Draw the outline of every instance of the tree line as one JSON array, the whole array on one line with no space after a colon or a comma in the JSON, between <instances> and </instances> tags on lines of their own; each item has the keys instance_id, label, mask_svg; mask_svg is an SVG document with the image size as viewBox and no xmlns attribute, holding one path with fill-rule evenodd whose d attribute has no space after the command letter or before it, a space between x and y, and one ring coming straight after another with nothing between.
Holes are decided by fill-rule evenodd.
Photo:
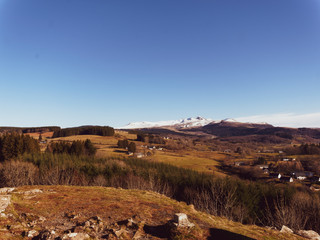
<instances>
[{"instance_id":1,"label":"tree line","mask_svg":"<svg viewBox=\"0 0 320 240\"><path fill-rule=\"evenodd\" d=\"M320 155L320 144L310 144L304 143L306 144L301 144L300 146L296 146L290 147L285 150L286 154L291 155Z\"/></svg>"},{"instance_id":2,"label":"tree line","mask_svg":"<svg viewBox=\"0 0 320 240\"><path fill-rule=\"evenodd\" d=\"M78 156L83 155L94 156L97 150L92 143L91 140L87 139L88 140L82 141L78 140L71 143L63 141L53 142L49 144L46 150L48 152L55 154L67 154L76 155Z\"/></svg>"},{"instance_id":3,"label":"tree line","mask_svg":"<svg viewBox=\"0 0 320 240\"><path fill-rule=\"evenodd\" d=\"M135 153L136 151L136 144L134 142L130 142L126 139L122 140L118 140L117 145L120 149L121 148L128 150L128 152L130 152Z\"/></svg>"},{"instance_id":4,"label":"tree line","mask_svg":"<svg viewBox=\"0 0 320 240\"><path fill-rule=\"evenodd\" d=\"M11 159L16 158L21 155L27 153L36 153L40 152L40 147L38 141L27 135L22 135L14 132L10 134L7 133L1 136L0 137L0 161L3 161Z\"/></svg>"},{"instance_id":5,"label":"tree line","mask_svg":"<svg viewBox=\"0 0 320 240\"><path fill-rule=\"evenodd\" d=\"M19 134L26 133L44 132L48 132L57 131L61 129L60 127L56 126L45 126L43 127L33 127L29 128L13 127L0 127L0 133L19 133Z\"/></svg>"},{"instance_id":6,"label":"tree line","mask_svg":"<svg viewBox=\"0 0 320 240\"><path fill-rule=\"evenodd\" d=\"M61 137L65 137L75 135L90 135L109 136L113 136L115 132L114 129L114 128L107 126L80 126L82 127L66 128L62 129L55 131L54 130L53 138Z\"/></svg>"},{"instance_id":7,"label":"tree line","mask_svg":"<svg viewBox=\"0 0 320 240\"><path fill-rule=\"evenodd\" d=\"M137 132L137 141L146 142L144 143L159 144L164 144L166 143L164 139L161 136L152 134L148 134L139 132L138 134Z\"/></svg>"}]
</instances>

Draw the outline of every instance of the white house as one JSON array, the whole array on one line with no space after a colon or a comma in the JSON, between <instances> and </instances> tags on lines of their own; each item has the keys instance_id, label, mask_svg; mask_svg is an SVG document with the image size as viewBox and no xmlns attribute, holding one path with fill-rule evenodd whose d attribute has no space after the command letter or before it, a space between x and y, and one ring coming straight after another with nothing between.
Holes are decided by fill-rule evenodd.
<instances>
[{"instance_id":1,"label":"white house","mask_svg":"<svg viewBox=\"0 0 320 240\"><path fill-rule=\"evenodd\" d=\"M269 167L269 165L265 164L263 165L259 165L257 166L261 169L268 169Z\"/></svg>"},{"instance_id":2,"label":"white house","mask_svg":"<svg viewBox=\"0 0 320 240\"><path fill-rule=\"evenodd\" d=\"M136 153L133 155L137 158L141 158L144 157L144 154L142 153Z\"/></svg>"},{"instance_id":3,"label":"white house","mask_svg":"<svg viewBox=\"0 0 320 240\"><path fill-rule=\"evenodd\" d=\"M288 176L282 176L280 179L281 181L286 182L293 182L293 178Z\"/></svg>"},{"instance_id":4,"label":"white house","mask_svg":"<svg viewBox=\"0 0 320 240\"><path fill-rule=\"evenodd\" d=\"M274 178L279 178L280 179L281 178L281 174L279 173L271 173L270 172L269 177Z\"/></svg>"},{"instance_id":5,"label":"white house","mask_svg":"<svg viewBox=\"0 0 320 240\"><path fill-rule=\"evenodd\" d=\"M312 177L313 175L313 173L312 172L308 172L304 171L305 172L294 172L293 175L296 179L300 180L304 180L308 177Z\"/></svg>"}]
</instances>

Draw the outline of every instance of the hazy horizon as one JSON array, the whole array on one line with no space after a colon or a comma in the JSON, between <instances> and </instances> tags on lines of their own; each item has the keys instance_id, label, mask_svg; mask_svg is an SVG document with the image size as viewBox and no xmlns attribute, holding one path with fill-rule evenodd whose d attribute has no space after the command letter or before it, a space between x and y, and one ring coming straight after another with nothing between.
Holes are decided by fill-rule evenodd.
<instances>
[{"instance_id":1,"label":"hazy horizon","mask_svg":"<svg viewBox=\"0 0 320 240\"><path fill-rule=\"evenodd\" d=\"M161 119L154 121L143 120L138 122L160 122L164 121L180 120L188 118L195 118L200 116L206 119L211 119L214 121L218 121L228 119L233 119L236 121L246 123L265 123L270 124L276 127L280 127L303 128L303 127L310 128L320 128L320 113L303 114L299 115L292 113L279 113L281 114L260 115L248 116L244 117L228 118L219 119L197 115L198 116L181 117L178 119ZM91 124L69 125L60 125L52 123L54 124L30 125L1 125L0 127L33 127L54 126L58 126L64 128L70 127L74 127L88 125L100 125L104 126L107 124ZM109 125L112 127L120 129L125 127L126 125L135 122L128 122L124 125Z\"/></svg>"}]
</instances>

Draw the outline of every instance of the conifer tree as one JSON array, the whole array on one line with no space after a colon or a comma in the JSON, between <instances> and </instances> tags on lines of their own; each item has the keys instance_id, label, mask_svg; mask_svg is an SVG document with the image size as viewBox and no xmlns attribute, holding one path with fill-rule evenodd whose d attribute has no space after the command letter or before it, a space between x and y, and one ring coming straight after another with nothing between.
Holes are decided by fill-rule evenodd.
<instances>
[{"instance_id":1,"label":"conifer tree","mask_svg":"<svg viewBox=\"0 0 320 240\"><path fill-rule=\"evenodd\" d=\"M134 152L132 153L136 152L136 144L134 142L130 142L128 146L128 151L130 152Z\"/></svg>"}]
</instances>

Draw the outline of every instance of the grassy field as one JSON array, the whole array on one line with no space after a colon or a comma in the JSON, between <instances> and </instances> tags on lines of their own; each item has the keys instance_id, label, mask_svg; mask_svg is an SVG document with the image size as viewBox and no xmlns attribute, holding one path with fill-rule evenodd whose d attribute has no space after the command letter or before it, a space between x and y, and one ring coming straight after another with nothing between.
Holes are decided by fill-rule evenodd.
<instances>
[{"instance_id":1,"label":"grassy field","mask_svg":"<svg viewBox=\"0 0 320 240\"><path fill-rule=\"evenodd\" d=\"M53 132L46 132L41 134L42 138L51 138L53 134ZM25 135L28 135L36 139L38 139L40 135L39 133L25 133Z\"/></svg>"},{"instance_id":2,"label":"grassy field","mask_svg":"<svg viewBox=\"0 0 320 240\"><path fill-rule=\"evenodd\" d=\"M180 167L182 167L208 173L214 173L220 175L224 174L216 167L219 165L219 161L223 160L226 156L224 154L217 152L199 152L190 150L174 152L175 151L169 151L156 151L154 155L150 159L160 162L168 163Z\"/></svg>"},{"instance_id":3,"label":"grassy field","mask_svg":"<svg viewBox=\"0 0 320 240\"><path fill-rule=\"evenodd\" d=\"M49 143L53 141L68 141L70 142L78 140L84 141L89 138L97 149L96 157L101 157L101 158L105 157L109 157L113 156L117 157L122 156L127 156L127 152L123 149L118 149L117 144L118 140L121 139L128 138L126 139L132 140L136 139L136 135L127 133L128 132L122 131L116 131L116 132L115 136L108 136L86 135L78 135L65 137L50 139L49 138L48 143Z\"/></svg>"},{"instance_id":4,"label":"grassy field","mask_svg":"<svg viewBox=\"0 0 320 240\"><path fill-rule=\"evenodd\" d=\"M144 147L146 143L135 141L137 137L135 134L129 134L128 132L116 130L115 135L110 137L106 136L88 135L80 135L57 138L52 139L48 138L53 134L42 134L43 138L47 139L48 143L55 141L67 141L71 142L77 140L85 141L86 139L90 139L97 149L96 157L128 157L126 149L121 149L116 146L119 139L127 139L136 143L137 147L137 151L145 154L152 153L145 158L153 161L162 162L185 168L196 170L202 172L223 176L226 174L218 168L223 160L232 164L236 161L252 162L258 158L258 156L274 156L279 155L274 153L253 153L249 155L240 155L236 153L228 153L216 151L212 151L205 145L199 145L182 150L169 150L163 147L163 151L157 150L150 150ZM31 136L35 138L39 138L39 134L32 133ZM41 149L43 152L46 148L46 144L41 144Z\"/></svg>"},{"instance_id":5,"label":"grassy field","mask_svg":"<svg viewBox=\"0 0 320 240\"><path fill-rule=\"evenodd\" d=\"M209 150L207 146L202 145L198 146L194 149L180 150L175 151L171 150L163 149L163 151L157 150L151 150L141 147L146 145L146 143L135 141L137 137L135 134L129 134L128 132L116 130L115 135L110 137L106 136L88 135L78 135L51 139L52 133L42 134L43 139L47 139L47 144L41 144L41 148L42 152L46 149L46 145L53 141L68 141L70 142L78 140L85 141L86 139L90 139L97 149L96 157L128 157L126 149L121 149L116 146L119 139L127 139L136 143L137 147L137 151L145 154L148 152L153 153L146 158L152 161L162 162L185 168L192 169L202 172L224 176L225 174L218 167L221 161L230 159L234 160L240 156L232 156L238 154L232 154ZM29 135L37 139L39 138L39 133L31 133ZM244 161L253 160L249 157L241 158L236 161Z\"/></svg>"},{"instance_id":6,"label":"grassy field","mask_svg":"<svg viewBox=\"0 0 320 240\"><path fill-rule=\"evenodd\" d=\"M177 166L196 170L202 172L211 173L215 172L217 174L224 175L218 169L219 161L223 160L226 156L222 153L209 151L210 150L204 151L187 150L177 151L172 151L164 149L163 151L155 150L150 152L154 153L146 158L155 161L167 163ZM79 140L83 141L89 138L97 148L97 157L111 157L109 156L123 157L128 156L126 149L118 149L117 144L118 140L127 138L130 141L134 141L137 146L137 152L146 152L146 150L141 147L144 143L133 140L137 139L135 134L130 134L124 131L116 131L115 136L110 137L91 135L80 135L57 138L51 139L47 139L49 143L53 141L67 141L71 142L74 141ZM36 134L32 135L37 138Z\"/></svg>"}]
</instances>

